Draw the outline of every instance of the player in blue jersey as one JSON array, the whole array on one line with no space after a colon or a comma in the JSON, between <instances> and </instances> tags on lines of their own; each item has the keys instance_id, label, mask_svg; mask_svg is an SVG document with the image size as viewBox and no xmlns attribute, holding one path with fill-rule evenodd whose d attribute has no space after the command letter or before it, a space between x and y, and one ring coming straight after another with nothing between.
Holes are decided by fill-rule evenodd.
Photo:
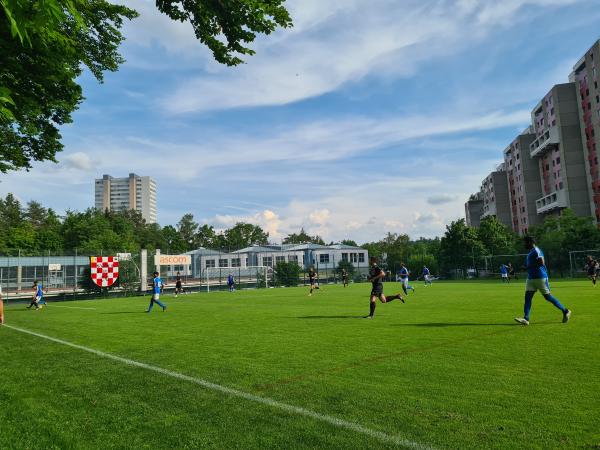
<instances>
[{"instance_id":1,"label":"player in blue jersey","mask_svg":"<svg viewBox=\"0 0 600 450\"><path fill-rule=\"evenodd\" d=\"M515 318L515 321L523 325L529 325L531 305L534 294L539 290L546 300L562 311L563 315L562 323L567 323L571 316L571 311L562 305L550 292L547 269L546 270L544 255L541 249L535 245L535 240L528 235L525 239L525 245L529 252L526 259L526 268L528 275L526 283L526 288L524 310L524 314L523 318Z\"/></svg>"},{"instance_id":2,"label":"player in blue jersey","mask_svg":"<svg viewBox=\"0 0 600 450\"><path fill-rule=\"evenodd\" d=\"M402 261L401 265L400 274L400 278L402 286L403 292L404 290L405 295L408 295L408 291L410 288L413 292L415 291L414 287L410 286L409 283L409 278L410 272L406 266Z\"/></svg>"},{"instance_id":3,"label":"player in blue jersey","mask_svg":"<svg viewBox=\"0 0 600 450\"><path fill-rule=\"evenodd\" d=\"M159 305L163 309L163 313L168 307L159 300L161 291L163 284L162 280L160 277L158 272L153 272L153 292L148 309L146 312L149 313L151 312L154 304L155 303Z\"/></svg>"},{"instance_id":4,"label":"player in blue jersey","mask_svg":"<svg viewBox=\"0 0 600 450\"><path fill-rule=\"evenodd\" d=\"M429 268L426 266L424 266L422 272L422 276L426 287L432 285L431 274Z\"/></svg>"},{"instance_id":5,"label":"player in blue jersey","mask_svg":"<svg viewBox=\"0 0 600 450\"><path fill-rule=\"evenodd\" d=\"M233 292L235 288L235 280L233 275L229 273L228 277L227 282L229 289L230 292Z\"/></svg>"},{"instance_id":6,"label":"player in blue jersey","mask_svg":"<svg viewBox=\"0 0 600 450\"><path fill-rule=\"evenodd\" d=\"M33 288L33 294L31 302L27 309L30 309L34 305L36 310L43 308L39 305L45 305L46 303L43 297L43 290L42 283L36 280L33 285L32 290Z\"/></svg>"},{"instance_id":7,"label":"player in blue jersey","mask_svg":"<svg viewBox=\"0 0 600 450\"><path fill-rule=\"evenodd\" d=\"M504 264L503 263L500 267L501 278L504 284L505 283L509 283L509 275L508 277L509 271L508 266L507 266Z\"/></svg>"}]
</instances>

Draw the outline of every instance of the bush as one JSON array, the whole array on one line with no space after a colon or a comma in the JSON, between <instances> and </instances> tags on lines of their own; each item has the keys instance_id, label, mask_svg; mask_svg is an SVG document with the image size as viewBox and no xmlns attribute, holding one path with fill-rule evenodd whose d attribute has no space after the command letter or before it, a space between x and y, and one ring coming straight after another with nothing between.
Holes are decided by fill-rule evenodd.
<instances>
[{"instance_id":1,"label":"bush","mask_svg":"<svg viewBox=\"0 0 600 450\"><path fill-rule=\"evenodd\" d=\"M278 286L285 286L289 287L296 286L299 284L301 268L297 263L293 262L278 262L275 268L275 284Z\"/></svg>"}]
</instances>

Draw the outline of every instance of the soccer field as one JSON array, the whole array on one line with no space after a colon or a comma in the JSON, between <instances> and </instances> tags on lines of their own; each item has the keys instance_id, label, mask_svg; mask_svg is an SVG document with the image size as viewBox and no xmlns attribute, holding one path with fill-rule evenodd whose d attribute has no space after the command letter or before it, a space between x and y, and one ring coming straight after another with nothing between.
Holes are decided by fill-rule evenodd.
<instances>
[{"instance_id":1,"label":"soccer field","mask_svg":"<svg viewBox=\"0 0 600 450\"><path fill-rule=\"evenodd\" d=\"M28 311L23 304L6 307L7 327L0 327L0 449L53 448L214 448L233 449L264 448L600 448L600 290L583 281L552 282L553 293L574 312L570 323L561 324L562 314L536 294L529 328L513 323L513 317L522 315L524 282L504 286L498 282L439 283L427 288L416 282L417 291L403 303L378 304L375 321L361 319L368 311L370 285L326 286L309 298L305 288L202 293L175 298L164 296L169 309L145 314L148 297L51 304L42 311ZM385 284L387 294L399 290L397 283Z\"/></svg>"}]
</instances>

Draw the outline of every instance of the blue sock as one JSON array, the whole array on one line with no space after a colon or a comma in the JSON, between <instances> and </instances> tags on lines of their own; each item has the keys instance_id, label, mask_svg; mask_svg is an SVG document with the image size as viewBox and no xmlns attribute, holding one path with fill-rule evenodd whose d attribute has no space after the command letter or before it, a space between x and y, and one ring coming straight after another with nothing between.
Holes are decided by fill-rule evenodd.
<instances>
[{"instance_id":1,"label":"blue sock","mask_svg":"<svg viewBox=\"0 0 600 450\"><path fill-rule=\"evenodd\" d=\"M553 304L556 308L560 309L563 313L566 312L566 309L560 302L556 297L552 296L552 294L546 294L544 297L547 301Z\"/></svg>"},{"instance_id":2,"label":"blue sock","mask_svg":"<svg viewBox=\"0 0 600 450\"><path fill-rule=\"evenodd\" d=\"M403 291L406 295L408 294L407 289L403 283L402 287Z\"/></svg>"},{"instance_id":3,"label":"blue sock","mask_svg":"<svg viewBox=\"0 0 600 450\"><path fill-rule=\"evenodd\" d=\"M525 295L524 314L524 319L528 321L529 321L530 313L532 305L532 300L535 293L535 291L526 291Z\"/></svg>"},{"instance_id":4,"label":"blue sock","mask_svg":"<svg viewBox=\"0 0 600 450\"><path fill-rule=\"evenodd\" d=\"M158 300L155 300L155 304L156 302L160 307L164 309L165 307L165 305Z\"/></svg>"},{"instance_id":5,"label":"blue sock","mask_svg":"<svg viewBox=\"0 0 600 450\"><path fill-rule=\"evenodd\" d=\"M408 288L414 291L414 287L410 286L408 286Z\"/></svg>"},{"instance_id":6,"label":"blue sock","mask_svg":"<svg viewBox=\"0 0 600 450\"><path fill-rule=\"evenodd\" d=\"M148 312L152 311L153 305L154 304L154 300L152 299L151 298L150 303L148 308Z\"/></svg>"}]
</instances>

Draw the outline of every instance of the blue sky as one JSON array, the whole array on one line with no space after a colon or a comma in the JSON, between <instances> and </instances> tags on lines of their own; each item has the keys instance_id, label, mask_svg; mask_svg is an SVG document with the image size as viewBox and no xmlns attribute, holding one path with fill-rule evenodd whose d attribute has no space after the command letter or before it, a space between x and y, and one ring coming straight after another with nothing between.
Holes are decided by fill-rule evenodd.
<instances>
[{"instance_id":1,"label":"blue sky","mask_svg":"<svg viewBox=\"0 0 600 450\"><path fill-rule=\"evenodd\" d=\"M126 26L122 53L128 61L100 85L88 73L81 78L86 99L71 124L63 129L65 151L58 156L60 163L36 164L31 171L2 175L0 194L12 192L25 202L34 199L61 212L93 206L93 180L105 173L122 177L131 172L156 178L158 185L158 216L160 225L175 224L184 213L191 212L199 222L225 228L240 220L263 225L275 242L302 227L329 240L353 239L359 242L377 240L389 231L429 237L443 234L445 224L464 215L464 202L502 158L502 151L529 122L530 110L555 83L566 82L572 66L599 37L600 10L596 0L347 0L295 0L287 2L296 26L259 39L253 47L258 53L237 69L219 66L193 35L190 25L172 22L157 12L152 1L140 0L129 2L142 16Z\"/></svg>"}]
</instances>

